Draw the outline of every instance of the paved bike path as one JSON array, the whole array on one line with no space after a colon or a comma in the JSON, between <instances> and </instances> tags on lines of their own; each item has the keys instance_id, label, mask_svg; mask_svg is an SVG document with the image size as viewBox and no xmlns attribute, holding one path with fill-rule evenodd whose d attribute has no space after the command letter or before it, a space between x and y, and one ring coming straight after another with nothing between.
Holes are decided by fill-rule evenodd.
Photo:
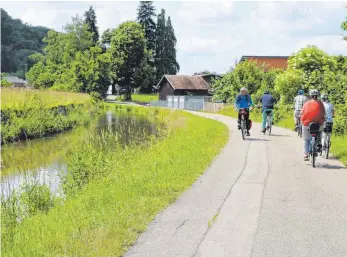
<instances>
[{"instance_id":1,"label":"paved bike path","mask_svg":"<svg viewBox=\"0 0 347 257\"><path fill-rule=\"evenodd\" d=\"M125 256L138 256L217 257L249 256L260 257L293 257L301 256L306 257L347 256L347 170L338 160L318 158L315 169L302 160L302 143L295 133L285 129L273 127L273 135L269 136L261 133L259 124L253 123L250 137L243 141L240 132L236 128L236 120L222 115L201 113L194 114L218 120L228 125L230 135L228 143L206 171L176 202L160 213L149 226L147 231L140 236L134 246L130 248Z\"/></svg>"}]
</instances>

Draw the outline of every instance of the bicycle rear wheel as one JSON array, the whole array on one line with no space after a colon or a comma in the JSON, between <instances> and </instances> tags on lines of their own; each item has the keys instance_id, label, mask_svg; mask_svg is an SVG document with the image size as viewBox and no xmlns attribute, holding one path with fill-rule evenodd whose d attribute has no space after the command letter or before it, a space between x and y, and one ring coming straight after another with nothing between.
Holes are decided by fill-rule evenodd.
<instances>
[{"instance_id":1,"label":"bicycle rear wheel","mask_svg":"<svg viewBox=\"0 0 347 257\"><path fill-rule=\"evenodd\" d=\"M246 132L245 126L245 122L243 119L241 122L241 127L242 139L245 140Z\"/></svg>"},{"instance_id":2,"label":"bicycle rear wheel","mask_svg":"<svg viewBox=\"0 0 347 257\"><path fill-rule=\"evenodd\" d=\"M271 135L272 123L272 122L271 118L268 118L268 135Z\"/></svg>"},{"instance_id":3,"label":"bicycle rear wheel","mask_svg":"<svg viewBox=\"0 0 347 257\"><path fill-rule=\"evenodd\" d=\"M324 141L325 145L325 158L327 159L329 158L330 142L330 136L328 133L325 138L325 143Z\"/></svg>"},{"instance_id":4,"label":"bicycle rear wheel","mask_svg":"<svg viewBox=\"0 0 347 257\"><path fill-rule=\"evenodd\" d=\"M316 142L315 141L315 137L312 137L311 142L311 161L312 167L316 168L315 167L315 156L316 158L315 154L316 156L315 151L315 146Z\"/></svg>"}]
</instances>

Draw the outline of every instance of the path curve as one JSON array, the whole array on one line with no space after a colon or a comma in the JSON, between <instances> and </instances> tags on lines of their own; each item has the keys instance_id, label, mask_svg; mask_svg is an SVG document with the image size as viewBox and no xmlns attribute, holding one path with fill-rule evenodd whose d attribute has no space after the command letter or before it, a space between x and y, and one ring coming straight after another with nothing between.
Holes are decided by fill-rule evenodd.
<instances>
[{"instance_id":1,"label":"path curve","mask_svg":"<svg viewBox=\"0 0 347 257\"><path fill-rule=\"evenodd\" d=\"M318 167L314 170L308 162L302 162L302 143L295 133L282 128L273 127L273 135L269 136L260 133L260 125L254 122L250 137L245 142L241 138L241 133L236 129L236 120L222 115L192 112L197 115L217 120L229 126L229 140L225 147L202 176L174 203L160 213L124 256L131 257L240 257L343 257L347 257L347 169L338 160L318 158Z\"/></svg>"}]
</instances>

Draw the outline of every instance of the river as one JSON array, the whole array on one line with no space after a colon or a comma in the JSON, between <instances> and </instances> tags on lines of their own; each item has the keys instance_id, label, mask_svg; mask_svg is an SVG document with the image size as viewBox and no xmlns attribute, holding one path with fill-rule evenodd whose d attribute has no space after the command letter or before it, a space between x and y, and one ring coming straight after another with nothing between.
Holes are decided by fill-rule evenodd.
<instances>
[{"instance_id":1,"label":"river","mask_svg":"<svg viewBox=\"0 0 347 257\"><path fill-rule=\"evenodd\" d=\"M155 122L148 120L146 116L142 116L109 111L101 114L89 125L76 128L71 131L55 135L55 136L18 142L2 146L1 153L1 194L7 196L15 189L27 181L35 181L47 184L51 190L53 194L58 194L60 182L60 178L59 174L62 172L68 172L68 167L64 158L65 153L73 143L83 139L91 134L99 135L107 131L116 132L122 145L126 145L133 140L140 137L145 133L150 134L156 134L159 126Z\"/></svg>"}]
</instances>

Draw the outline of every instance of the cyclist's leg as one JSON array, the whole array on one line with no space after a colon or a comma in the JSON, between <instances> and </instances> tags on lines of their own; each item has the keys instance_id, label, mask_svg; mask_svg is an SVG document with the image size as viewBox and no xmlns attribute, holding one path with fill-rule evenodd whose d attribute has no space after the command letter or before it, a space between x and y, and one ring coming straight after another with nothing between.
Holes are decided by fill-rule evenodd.
<instances>
[{"instance_id":1,"label":"cyclist's leg","mask_svg":"<svg viewBox=\"0 0 347 257\"><path fill-rule=\"evenodd\" d=\"M274 109L272 109L271 112L271 121L272 123L271 126L274 122Z\"/></svg>"},{"instance_id":2,"label":"cyclist's leg","mask_svg":"<svg viewBox=\"0 0 347 257\"><path fill-rule=\"evenodd\" d=\"M303 150L304 154L304 157L307 157L309 152L310 136L309 130L309 126L302 126L302 135L304 146Z\"/></svg>"},{"instance_id":3,"label":"cyclist's leg","mask_svg":"<svg viewBox=\"0 0 347 257\"><path fill-rule=\"evenodd\" d=\"M266 121L267 117L266 111L265 109L262 113L262 130L264 130L266 125Z\"/></svg>"}]
</instances>

